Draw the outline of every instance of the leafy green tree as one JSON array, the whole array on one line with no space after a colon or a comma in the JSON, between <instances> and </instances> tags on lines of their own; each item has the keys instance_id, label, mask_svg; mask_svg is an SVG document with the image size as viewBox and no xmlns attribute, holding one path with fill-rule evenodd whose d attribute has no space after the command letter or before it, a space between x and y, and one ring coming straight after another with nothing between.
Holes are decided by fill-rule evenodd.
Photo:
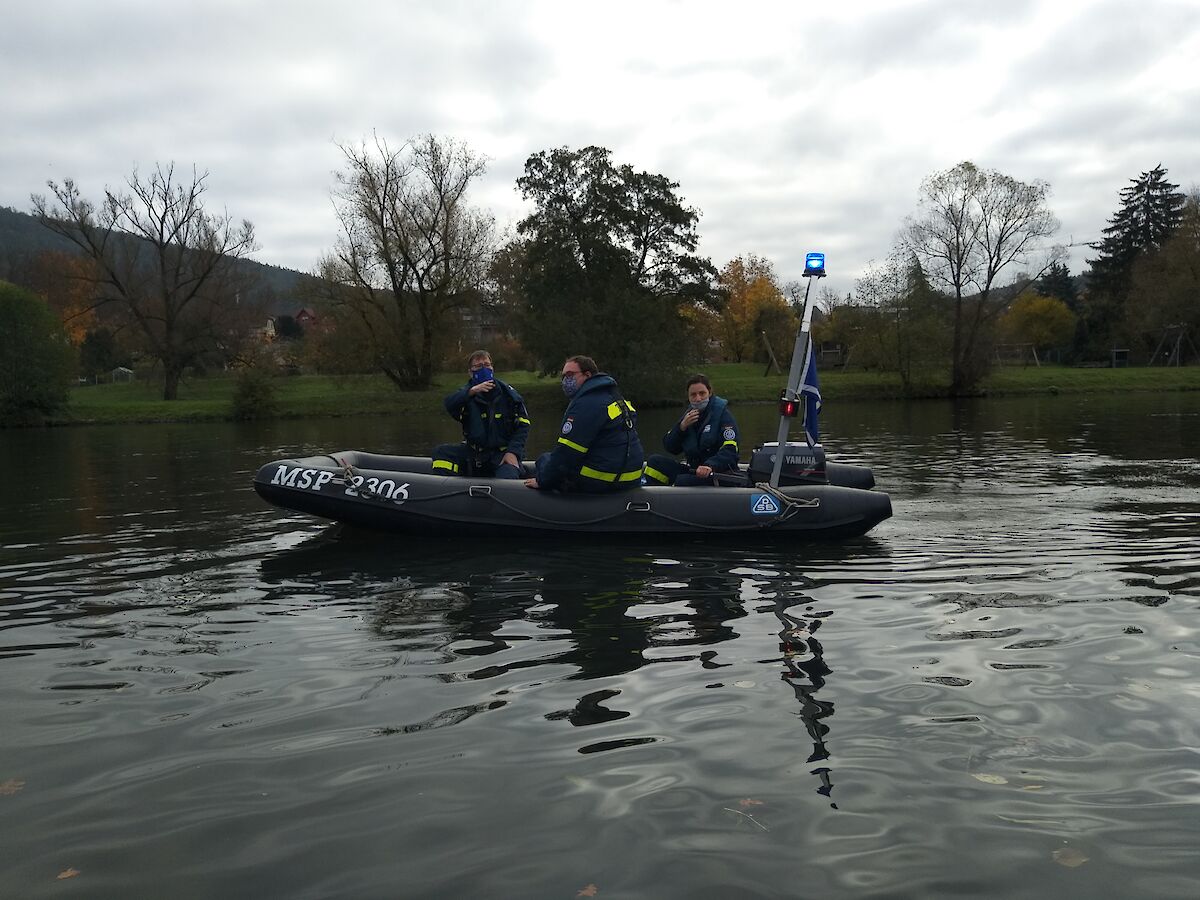
<instances>
[{"instance_id":1,"label":"leafy green tree","mask_svg":"<svg viewBox=\"0 0 1200 900\"><path fill-rule=\"evenodd\" d=\"M43 300L32 293L7 282L0 281L0 425L29 423L56 412L65 406L74 370L74 351L59 319Z\"/></svg>"},{"instance_id":2,"label":"leafy green tree","mask_svg":"<svg viewBox=\"0 0 1200 900\"><path fill-rule=\"evenodd\" d=\"M981 169L969 161L928 177L921 185L920 211L909 219L905 231L906 247L916 256L931 284L952 296L951 395L969 394L986 372L990 357L986 345L990 326L1006 306L997 289L1006 270L1016 269L1044 250L1044 241L1057 230L1058 223L1047 207L1048 185L1043 182L1025 183L997 171Z\"/></svg>"},{"instance_id":3,"label":"leafy green tree","mask_svg":"<svg viewBox=\"0 0 1200 900\"><path fill-rule=\"evenodd\" d=\"M1000 321L1001 330L1013 343L1032 344L1037 351L1043 352L1054 347L1061 347L1069 343L1075 331L1075 316L1064 302L1058 298L1045 296L1031 290L1024 292L1016 298Z\"/></svg>"},{"instance_id":4,"label":"leafy green tree","mask_svg":"<svg viewBox=\"0 0 1200 900\"><path fill-rule=\"evenodd\" d=\"M258 314L250 300L250 285L233 262L255 250L254 229L247 220L235 226L228 215L208 213L204 204L207 174L193 173L190 182L177 179L173 165L159 166L147 177L135 171L127 181L129 193L108 191L99 207L83 198L74 181L48 182L54 200L33 196L34 213L44 226L73 243L95 266L80 276L88 280L94 305L118 305L125 321L140 337L146 349L164 368L164 400L175 400L184 371L206 355L244 339Z\"/></svg>"},{"instance_id":5,"label":"leafy green tree","mask_svg":"<svg viewBox=\"0 0 1200 900\"><path fill-rule=\"evenodd\" d=\"M79 367L82 374L94 378L102 373L107 373L125 362L125 356L118 347L116 336L109 328L97 327L88 330L79 346Z\"/></svg>"},{"instance_id":6,"label":"leafy green tree","mask_svg":"<svg viewBox=\"0 0 1200 900\"><path fill-rule=\"evenodd\" d=\"M342 232L333 253L321 262L325 309L340 310L360 323L360 354L401 389L428 387L443 346L484 284L495 242L492 215L469 205L468 189L486 172L486 161L461 143L429 134L409 140L396 150L378 136L372 145L341 146L345 161L334 196Z\"/></svg>"},{"instance_id":7,"label":"leafy green tree","mask_svg":"<svg viewBox=\"0 0 1200 900\"><path fill-rule=\"evenodd\" d=\"M595 358L609 371L622 377L626 390L659 391L672 381L673 372L697 354L689 308L717 302L712 262L696 254L698 212L684 204L676 192L678 185L664 176L613 164L609 150L595 146L576 150L561 148L531 155L517 183L524 198L533 204L533 211L518 224L518 238L510 244L495 270L499 297L513 314L523 343L549 372L567 355L582 352Z\"/></svg>"},{"instance_id":8,"label":"leafy green tree","mask_svg":"<svg viewBox=\"0 0 1200 900\"><path fill-rule=\"evenodd\" d=\"M302 325L291 315L282 314L275 318L275 323L276 335L283 340L298 340L304 337L304 330Z\"/></svg>"}]
</instances>

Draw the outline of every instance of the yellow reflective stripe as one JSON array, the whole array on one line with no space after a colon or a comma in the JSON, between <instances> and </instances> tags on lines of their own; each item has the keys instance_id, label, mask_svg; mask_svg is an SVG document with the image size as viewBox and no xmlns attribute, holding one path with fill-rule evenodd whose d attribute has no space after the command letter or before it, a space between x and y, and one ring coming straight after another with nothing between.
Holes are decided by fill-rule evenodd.
<instances>
[{"instance_id":1,"label":"yellow reflective stripe","mask_svg":"<svg viewBox=\"0 0 1200 900\"><path fill-rule=\"evenodd\" d=\"M526 418L520 417L517 418L518 423L529 424L531 424L530 420Z\"/></svg>"},{"instance_id":2,"label":"yellow reflective stripe","mask_svg":"<svg viewBox=\"0 0 1200 900\"><path fill-rule=\"evenodd\" d=\"M646 466L645 471L645 475L664 484L669 484L670 478L663 473L649 466Z\"/></svg>"},{"instance_id":3,"label":"yellow reflective stripe","mask_svg":"<svg viewBox=\"0 0 1200 900\"><path fill-rule=\"evenodd\" d=\"M457 473L459 469L458 465L446 460L434 460L431 467L436 470L439 469L445 469L455 473Z\"/></svg>"},{"instance_id":4,"label":"yellow reflective stripe","mask_svg":"<svg viewBox=\"0 0 1200 900\"><path fill-rule=\"evenodd\" d=\"M558 442L579 452L584 453L588 452L588 448L571 441L564 437L559 437Z\"/></svg>"},{"instance_id":5,"label":"yellow reflective stripe","mask_svg":"<svg viewBox=\"0 0 1200 900\"><path fill-rule=\"evenodd\" d=\"M503 413L495 413L493 418L501 418L503 417Z\"/></svg>"},{"instance_id":6,"label":"yellow reflective stripe","mask_svg":"<svg viewBox=\"0 0 1200 900\"><path fill-rule=\"evenodd\" d=\"M620 474L604 472L585 466L580 469L580 475L597 480L608 482L626 482L640 479L642 475L642 469L634 470Z\"/></svg>"},{"instance_id":7,"label":"yellow reflective stripe","mask_svg":"<svg viewBox=\"0 0 1200 900\"><path fill-rule=\"evenodd\" d=\"M724 442L721 446L732 446L736 450L738 446L736 441L729 440Z\"/></svg>"},{"instance_id":8,"label":"yellow reflective stripe","mask_svg":"<svg viewBox=\"0 0 1200 900\"><path fill-rule=\"evenodd\" d=\"M631 413L635 411L633 405L627 401L615 401L607 406L607 410L610 419L615 419L625 414L626 412Z\"/></svg>"}]
</instances>

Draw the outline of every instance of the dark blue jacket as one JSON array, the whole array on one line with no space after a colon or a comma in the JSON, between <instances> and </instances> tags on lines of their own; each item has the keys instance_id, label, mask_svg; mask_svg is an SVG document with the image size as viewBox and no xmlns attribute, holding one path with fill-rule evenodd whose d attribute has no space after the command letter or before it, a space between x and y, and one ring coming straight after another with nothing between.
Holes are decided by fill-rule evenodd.
<instances>
[{"instance_id":1,"label":"dark blue jacket","mask_svg":"<svg viewBox=\"0 0 1200 900\"><path fill-rule=\"evenodd\" d=\"M513 452L518 460L522 460L531 422L524 402L517 390L495 377L495 386L491 391L480 393L473 397L468 397L469 383L445 398L444 405L450 416L461 423L465 442L476 450Z\"/></svg>"},{"instance_id":2,"label":"dark blue jacket","mask_svg":"<svg viewBox=\"0 0 1200 900\"><path fill-rule=\"evenodd\" d=\"M562 488L569 479L586 485L589 479L601 486L606 483L616 488L640 485L644 454L636 429L636 410L620 396L615 380L602 372L588 378L571 401L564 415L557 443L544 462L539 463L537 475L539 487L543 489Z\"/></svg>"},{"instance_id":3,"label":"dark blue jacket","mask_svg":"<svg viewBox=\"0 0 1200 900\"><path fill-rule=\"evenodd\" d=\"M681 430L678 423L663 437L663 445L668 452L674 455L683 454L691 467L706 465L718 472L732 471L737 468L739 452L739 433L737 424L727 407L727 401L714 395L697 421L686 430Z\"/></svg>"}]
</instances>

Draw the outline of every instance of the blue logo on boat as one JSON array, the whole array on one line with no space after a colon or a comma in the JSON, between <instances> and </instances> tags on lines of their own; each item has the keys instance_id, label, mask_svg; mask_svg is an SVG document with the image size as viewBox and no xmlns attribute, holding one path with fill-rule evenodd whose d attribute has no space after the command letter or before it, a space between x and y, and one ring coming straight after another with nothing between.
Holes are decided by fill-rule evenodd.
<instances>
[{"instance_id":1,"label":"blue logo on boat","mask_svg":"<svg viewBox=\"0 0 1200 900\"><path fill-rule=\"evenodd\" d=\"M755 515L777 515L780 511L779 507L775 499L771 495L755 493L751 495L751 512Z\"/></svg>"}]
</instances>

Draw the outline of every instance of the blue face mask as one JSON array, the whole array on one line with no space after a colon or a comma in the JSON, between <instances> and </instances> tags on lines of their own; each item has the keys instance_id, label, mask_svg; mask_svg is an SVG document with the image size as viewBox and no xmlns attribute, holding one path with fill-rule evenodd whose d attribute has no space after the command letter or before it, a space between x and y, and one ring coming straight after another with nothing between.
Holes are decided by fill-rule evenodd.
<instances>
[{"instance_id":1,"label":"blue face mask","mask_svg":"<svg viewBox=\"0 0 1200 900\"><path fill-rule=\"evenodd\" d=\"M494 370L490 367L486 366L469 373L470 383L472 387L494 379Z\"/></svg>"},{"instance_id":2,"label":"blue face mask","mask_svg":"<svg viewBox=\"0 0 1200 900\"><path fill-rule=\"evenodd\" d=\"M578 391L581 385L579 384L575 375L571 374L563 377L561 382L563 393L568 397L573 397Z\"/></svg>"},{"instance_id":3,"label":"blue face mask","mask_svg":"<svg viewBox=\"0 0 1200 900\"><path fill-rule=\"evenodd\" d=\"M690 401L689 404L692 409L703 412L709 404L711 398L708 398L702 401Z\"/></svg>"}]
</instances>

